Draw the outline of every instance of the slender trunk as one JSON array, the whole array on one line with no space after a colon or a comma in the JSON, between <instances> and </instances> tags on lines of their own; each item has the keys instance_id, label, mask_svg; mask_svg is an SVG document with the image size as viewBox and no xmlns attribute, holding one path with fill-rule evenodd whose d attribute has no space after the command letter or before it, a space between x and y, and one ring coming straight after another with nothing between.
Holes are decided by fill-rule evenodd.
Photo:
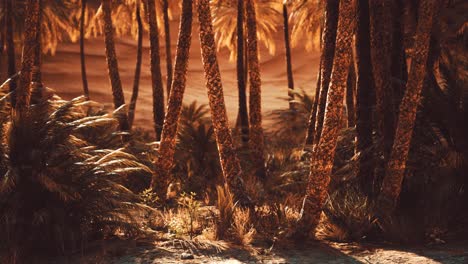
<instances>
[{"instance_id":1,"label":"slender trunk","mask_svg":"<svg viewBox=\"0 0 468 264\"><path fill-rule=\"evenodd\" d=\"M257 173L258 177L264 180L266 175L265 174L264 145L264 137L262 125L261 100L261 79L258 55L256 21L256 17L254 4L252 0L246 0L247 26L247 44L249 75L250 84L249 103L249 115L250 127L249 142L250 150L253 156L253 162L258 169Z\"/></svg>"},{"instance_id":2,"label":"slender trunk","mask_svg":"<svg viewBox=\"0 0 468 264\"><path fill-rule=\"evenodd\" d=\"M206 83L215 135L219 153L222 171L227 185L233 194L235 199L240 201L240 203L250 203L250 199L246 194L243 181L241 177L242 173L241 166L234 147L226 111L219 67L217 59L216 51L209 0L198 0L198 16L200 28L200 39L203 63L205 74Z\"/></svg>"},{"instance_id":3,"label":"slender trunk","mask_svg":"<svg viewBox=\"0 0 468 264\"><path fill-rule=\"evenodd\" d=\"M38 88L42 87L42 81L41 66L42 62L41 60L42 50L41 35L42 11L42 0L37 0L39 5L38 20L36 26L36 41L33 68L31 78L31 82L35 84Z\"/></svg>"},{"instance_id":4,"label":"slender trunk","mask_svg":"<svg viewBox=\"0 0 468 264\"><path fill-rule=\"evenodd\" d=\"M143 39L143 27L140 10L140 0L136 4L136 17L138 29L137 44L137 54L135 72L134 77L133 88L128 114L129 125L130 129L132 128L135 114L136 106L139 90L139 86L141 70L142 58L142 53L143 47L142 49Z\"/></svg>"},{"instance_id":5,"label":"slender trunk","mask_svg":"<svg viewBox=\"0 0 468 264\"><path fill-rule=\"evenodd\" d=\"M182 13L180 23L179 34L177 46L174 77L172 85L172 90L169 98L167 110L162 132L161 140L159 150L159 155L156 166L157 169L152 181L152 188L161 195L164 195L166 191L171 178L171 171L174 165L174 156L176 145L177 127L182 105L183 97L186 85L187 71L188 67L192 34L192 19L193 15L192 6L192 0L183 0L182 5Z\"/></svg>"},{"instance_id":6,"label":"slender trunk","mask_svg":"<svg viewBox=\"0 0 468 264\"><path fill-rule=\"evenodd\" d=\"M391 149L395 130L395 118L396 108L393 102L393 93L391 83L391 60L392 22L392 14L391 1L387 0L369 0L370 20L371 54L374 82L375 80L376 101L377 135L383 139L384 160L387 160Z\"/></svg>"},{"instance_id":7,"label":"slender trunk","mask_svg":"<svg viewBox=\"0 0 468 264\"><path fill-rule=\"evenodd\" d=\"M80 53L81 71L81 75L82 79L84 96L89 100L90 99L89 94L88 82L87 77L86 71L85 56L85 48L84 44L85 32L84 33L85 27L85 17L86 13L87 0L82 0L81 5L80 29Z\"/></svg>"},{"instance_id":8,"label":"slender trunk","mask_svg":"<svg viewBox=\"0 0 468 264\"><path fill-rule=\"evenodd\" d=\"M165 42L166 59L167 79L167 83L166 85L168 101L170 94L171 88L173 75L172 64L171 41L170 34L170 26L168 12L169 7L168 4L168 0L162 0L163 2L163 16L164 20Z\"/></svg>"},{"instance_id":9,"label":"slender trunk","mask_svg":"<svg viewBox=\"0 0 468 264\"><path fill-rule=\"evenodd\" d=\"M360 154L358 169L359 180L362 190L369 195L373 194L374 186L373 164L369 160L369 148L373 145L372 134L373 129L372 124L372 111L375 98L373 93L374 89L374 84L372 74L372 69L370 49L370 36L369 29L370 25L369 16L369 5L368 0L357 0L357 15L356 50L356 71L357 75L356 116L357 120L356 125L356 152Z\"/></svg>"},{"instance_id":10,"label":"slender trunk","mask_svg":"<svg viewBox=\"0 0 468 264\"><path fill-rule=\"evenodd\" d=\"M241 129L241 136L244 147L248 144L249 136L249 126L247 104L246 88L245 73L244 64L245 66L244 55L244 0L238 0L237 13L237 77L239 102L239 113L238 115L240 123Z\"/></svg>"},{"instance_id":11,"label":"slender trunk","mask_svg":"<svg viewBox=\"0 0 468 264\"><path fill-rule=\"evenodd\" d=\"M29 109L31 94L31 75L34 62L37 43L37 24L39 20L39 1L35 0L28 0L26 3L26 13L24 35L24 42L22 55L21 70L19 77L19 83L16 92L16 101L15 110L21 120L22 116L26 114Z\"/></svg>"},{"instance_id":12,"label":"slender trunk","mask_svg":"<svg viewBox=\"0 0 468 264\"><path fill-rule=\"evenodd\" d=\"M17 73L16 64L16 58L13 31L14 33L13 16L13 0L6 0L5 7L5 16L6 34L5 39L6 37L6 47L8 66L7 73L8 71L8 78L10 78ZM13 78L10 83L10 92L16 91L17 83L16 78ZM11 96L11 102L13 109L16 104L16 96L15 94Z\"/></svg>"},{"instance_id":13,"label":"slender trunk","mask_svg":"<svg viewBox=\"0 0 468 264\"><path fill-rule=\"evenodd\" d=\"M317 144L319 141L321 136L327 97L331 75L334 57L337 27L338 21L338 10L339 0L331 0L326 2L325 10L326 14L323 33L323 47L321 57L322 64L320 69L321 73L320 95L318 105L317 119L315 129L314 143Z\"/></svg>"},{"instance_id":14,"label":"slender trunk","mask_svg":"<svg viewBox=\"0 0 468 264\"><path fill-rule=\"evenodd\" d=\"M333 69L327 101L323 131L318 146L316 147L312 156L310 174L308 180L306 194L303 205L301 217L298 222L299 234L308 236L310 231L314 232L319 222L322 209L326 200L328 187L332 170L340 123L342 117L343 101L346 88L347 79L352 57L352 40L354 28L355 6L353 0L341 0L339 6L339 18L336 42L336 50L333 63Z\"/></svg>"},{"instance_id":15,"label":"slender trunk","mask_svg":"<svg viewBox=\"0 0 468 264\"><path fill-rule=\"evenodd\" d=\"M294 93L291 91L294 90L294 83L293 76L291 59L290 38L289 33L288 16L288 12L286 3L283 2L283 21L284 35L285 47L286 61L287 71L288 89L289 107L290 109L294 109Z\"/></svg>"},{"instance_id":16,"label":"slender trunk","mask_svg":"<svg viewBox=\"0 0 468 264\"><path fill-rule=\"evenodd\" d=\"M350 128L355 126L356 120L355 108L354 97L354 93L356 86L356 74L355 70L354 65L355 64L351 63L347 79L346 98L347 120L347 124Z\"/></svg>"},{"instance_id":17,"label":"slender trunk","mask_svg":"<svg viewBox=\"0 0 468 264\"><path fill-rule=\"evenodd\" d=\"M102 7L104 23L104 30L105 44L106 56L113 97L114 105L115 110L125 104L125 100L120 77L117 58L115 49L114 36L114 29L112 24L111 9L111 0L102 0ZM119 119L120 129L125 131L130 129L129 128L127 113L124 113Z\"/></svg>"},{"instance_id":18,"label":"slender trunk","mask_svg":"<svg viewBox=\"0 0 468 264\"><path fill-rule=\"evenodd\" d=\"M155 1L153 0L147 0L147 13L149 24L150 48L150 55L151 57L150 64L152 80L153 102L153 113L156 137L156 140L159 141L161 136L162 128L164 120L164 95L161 71L159 48L160 50L159 42L159 38L158 27L156 18Z\"/></svg>"},{"instance_id":19,"label":"slender trunk","mask_svg":"<svg viewBox=\"0 0 468 264\"><path fill-rule=\"evenodd\" d=\"M387 165L386 172L378 202L378 206L381 216L386 215L393 212L397 204L400 193L409 153L417 110L421 99L421 93L424 81L426 70L426 65L428 57L430 38L436 6L436 0L421 0L419 4L418 23L414 45L414 54L412 58L411 66L406 90L400 106L398 123L395 135L395 139L391 153L390 159Z\"/></svg>"}]
</instances>

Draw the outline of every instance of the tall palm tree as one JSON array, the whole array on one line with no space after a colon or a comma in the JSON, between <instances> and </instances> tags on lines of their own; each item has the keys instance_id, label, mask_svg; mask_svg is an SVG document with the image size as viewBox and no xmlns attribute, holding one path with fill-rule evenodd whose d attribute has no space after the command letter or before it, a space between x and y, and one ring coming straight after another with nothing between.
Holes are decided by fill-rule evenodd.
<instances>
[{"instance_id":1,"label":"tall palm tree","mask_svg":"<svg viewBox=\"0 0 468 264\"><path fill-rule=\"evenodd\" d=\"M200 38L202 55L208 96L214 130L219 153L221 166L225 181L227 185L233 194L235 199L243 203L250 203L250 199L246 194L244 184L241 177L242 173L241 166L234 147L226 111L220 73L216 52L216 47L213 29L209 0L199 0L197 7L200 30Z\"/></svg>"},{"instance_id":2,"label":"tall palm tree","mask_svg":"<svg viewBox=\"0 0 468 264\"><path fill-rule=\"evenodd\" d=\"M285 47L286 63L287 75L288 87L288 91L289 105L290 109L293 109L294 104L293 103L294 98L294 94L292 91L294 88L294 82L292 69L291 56L290 39L288 18L289 20L287 5L287 1L283 1L283 21L284 35Z\"/></svg>"},{"instance_id":3,"label":"tall palm tree","mask_svg":"<svg viewBox=\"0 0 468 264\"><path fill-rule=\"evenodd\" d=\"M22 54L21 71L19 77L19 83L16 92L16 100L15 111L20 119L26 114L29 108L31 96L31 91L30 87L31 81L31 74L34 63L37 43L37 39L39 16L40 10L39 1L33 0L28 0L26 4L26 16L25 21L23 53Z\"/></svg>"},{"instance_id":4,"label":"tall palm tree","mask_svg":"<svg viewBox=\"0 0 468 264\"><path fill-rule=\"evenodd\" d=\"M153 98L153 114L156 137L157 142L160 140L162 128L164 120L164 95L161 71L160 65L159 42L159 33L158 26L156 18L155 1L153 0L147 0L146 2L148 22L149 22L150 50L150 55L151 57L150 64L152 80Z\"/></svg>"},{"instance_id":5,"label":"tall palm tree","mask_svg":"<svg viewBox=\"0 0 468 264\"><path fill-rule=\"evenodd\" d=\"M170 34L169 15L169 7L168 0L162 0L163 2L163 8L162 6L163 12L164 25L165 39L166 61L167 77L167 83L166 87L167 93L169 99L172 82L173 75L172 68L172 63L171 42Z\"/></svg>"},{"instance_id":6,"label":"tall palm tree","mask_svg":"<svg viewBox=\"0 0 468 264\"><path fill-rule=\"evenodd\" d=\"M258 170L258 175L261 179L265 177L264 158L264 138L262 124L261 101L261 80L258 53L257 40L256 19L256 15L253 0L247 0L246 3L247 25L247 46L249 79L250 83L249 106L249 115L250 127L249 140L250 150L253 156L254 163Z\"/></svg>"},{"instance_id":7,"label":"tall palm tree","mask_svg":"<svg viewBox=\"0 0 468 264\"><path fill-rule=\"evenodd\" d=\"M106 56L108 67L109 76L112 90L114 105L115 110L125 104L125 101L120 77L117 58L115 49L114 36L114 30L112 22L111 10L112 0L102 0L102 8L104 24L104 30L105 44ZM120 119L119 117L120 129L125 131L129 130L129 126L127 114L125 112Z\"/></svg>"},{"instance_id":8,"label":"tall palm tree","mask_svg":"<svg viewBox=\"0 0 468 264\"><path fill-rule=\"evenodd\" d=\"M42 87L42 83L41 64L42 64L41 57L42 53L41 28L43 12L42 11L43 6L42 5L42 0L38 0L39 10L37 22L36 28L37 26L36 33L36 42L33 67L31 78L31 81L36 85L39 87Z\"/></svg>"},{"instance_id":9,"label":"tall palm tree","mask_svg":"<svg viewBox=\"0 0 468 264\"><path fill-rule=\"evenodd\" d=\"M366 194L371 195L373 191L373 187L374 177L372 165L368 160L369 148L373 145L372 134L373 128L372 117L372 113L375 97L373 96L374 84L372 76L372 70L370 48L370 40L369 4L368 0L357 0L357 27L355 45L356 54L355 58L356 68L356 84L357 88L356 97L356 152L361 154L359 159L358 172L361 187Z\"/></svg>"},{"instance_id":10,"label":"tall palm tree","mask_svg":"<svg viewBox=\"0 0 468 264\"><path fill-rule=\"evenodd\" d=\"M136 4L136 11L135 9L138 30L137 37L137 54L135 71L133 87L131 99L128 112L129 127L132 128L133 123L135 114L136 104L138 96L139 90L139 84L141 71L142 57L142 53L143 47L142 49L143 39L143 22L142 24L140 1L137 1Z\"/></svg>"},{"instance_id":11,"label":"tall palm tree","mask_svg":"<svg viewBox=\"0 0 468 264\"><path fill-rule=\"evenodd\" d=\"M302 214L298 222L298 228L299 234L305 235L309 235L309 231L315 231L320 219L321 212L327 197L327 192L334 159L337 140L342 112L344 95L346 88L348 75L352 58L352 39L354 31L355 6L353 0L341 0L339 6L339 18L336 39L336 50L333 63L333 71L329 88L323 130L318 146L314 150L311 161L311 170L308 180L306 194L304 200Z\"/></svg>"},{"instance_id":12,"label":"tall palm tree","mask_svg":"<svg viewBox=\"0 0 468 264\"><path fill-rule=\"evenodd\" d=\"M378 207L382 216L391 213L395 208L401 191L401 187L408 157L418 106L420 102L422 89L426 72L426 65L428 57L431 34L436 6L436 0L423 0L419 2L418 21L414 46L415 47L410 69L407 87L400 106L397 129L396 128L395 139L386 170L385 177L382 184L381 192L378 198Z\"/></svg>"},{"instance_id":13,"label":"tall palm tree","mask_svg":"<svg viewBox=\"0 0 468 264\"><path fill-rule=\"evenodd\" d=\"M245 69L246 67L244 59L245 52L244 51L245 40L244 37L244 13L245 9L243 0L238 0L237 3L237 50L236 54L237 62L236 68L237 74L238 94L239 98L238 102L239 106L239 111L238 115L240 123L241 129L241 135L244 146L248 145L249 135L249 131L248 112L247 107L246 84L246 78Z\"/></svg>"},{"instance_id":14,"label":"tall palm tree","mask_svg":"<svg viewBox=\"0 0 468 264\"><path fill-rule=\"evenodd\" d=\"M8 77L11 77L16 74L17 70L16 69L16 58L13 31L14 33L13 16L13 4L14 0L5 0L5 17L6 35L5 33L7 55L8 65ZM10 83L10 91L12 92L16 90L17 83L15 78ZM12 106L15 107L16 101L16 96L12 96L11 99Z\"/></svg>"},{"instance_id":15,"label":"tall palm tree","mask_svg":"<svg viewBox=\"0 0 468 264\"><path fill-rule=\"evenodd\" d=\"M182 5L182 12L179 30L179 35L177 45L175 68L173 81L163 128L159 150L159 156L156 165L157 169L151 184L152 188L158 194L163 195L167 189L169 181L171 178L171 171L174 165L174 157L178 124L178 120L180 115L185 88L189 58L192 34L192 19L193 15L192 8L192 0L183 0Z\"/></svg>"},{"instance_id":16,"label":"tall palm tree","mask_svg":"<svg viewBox=\"0 0 468 264\"><path fill-rule=\"evenodd\" d=\"M89 92L87 76L86 72L85 55L85 46L84 42L85 36L85 19L87 4L87 0L81 0L81 6L80 27L80 53L81 71L81 75L82 79L84 96L88 99L90 98L89 96Z\"/></svg>"}]
</instances>

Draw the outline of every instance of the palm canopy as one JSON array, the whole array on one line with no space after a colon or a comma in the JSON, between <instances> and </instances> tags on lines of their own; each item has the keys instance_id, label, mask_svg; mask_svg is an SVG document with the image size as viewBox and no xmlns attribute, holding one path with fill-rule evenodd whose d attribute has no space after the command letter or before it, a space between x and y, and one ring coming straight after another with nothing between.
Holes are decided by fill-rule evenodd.
<instances>
[{"instance_id":1,"label":"palm canopy","mask_svg":"<svg viewBox=\"0 0 468 264\"><path fill-rule=\"evenodd\" d=\"M230 53L230 61L235 59L237 52L237 26L235 17L237 17L237 1L229 0L210 0L213 20L213 25L216 30L215 37L217 48L220 49L225 47L229 49ZM275 42L273 36L276 31L278 26L282 25L281 20L281 13L280 13L282 1L276 0L254 0L257 22L257 37L259 41L263 43L270 53L270 54L274 54L276 50Z\"/></svg>"},{"instance_id":2,"label":"palm canopy","mask_svg":"<svg viewBox=\"0 0 468 264\"><path fill-rule=\"evenodd\" d=\"M292 25L291 38L291 42L293 46L296 46L300 41L305 39L305 48L308 50L318 49L320 45L320 33L323 16L325 1L321 0L285 0L291 6L291 10L289 18Z\"/></svg>"}]
</instances>

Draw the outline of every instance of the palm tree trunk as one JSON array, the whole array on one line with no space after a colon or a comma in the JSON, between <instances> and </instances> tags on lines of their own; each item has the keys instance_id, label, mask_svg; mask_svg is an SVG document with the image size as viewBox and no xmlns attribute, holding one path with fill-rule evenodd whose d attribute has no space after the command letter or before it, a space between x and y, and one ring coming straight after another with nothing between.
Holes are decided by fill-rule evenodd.
<instances>
[{"instance_id":1,"label":"palm tree trunk","mask_svg":"<svg viewBox=\"0 0 468 264\"><path fill-rule=\"evenodd\" d=\"M352 39L354 31L355 6L353 0L341 0L339 6L339 18L336 42L336 50L333 63L333 71L327 97L327 104L322 135L318 145L313 152L311 163L311 170L308 180L306 194L303 205L301 218L298 223L298 228L299 234L308 235L310 231L315 231L320 219L321 212L327 197L327 192L333 165L337 140L342 113L344 96L347 84L347 79L352 58Z\"/></svg>"},{"instance_id":2,"label":"palm tree trunk","mask_svg":"<svg viewBox=\"0 0 468 264\"><path fill-rule=\"evenodd\" d=\"M137 54L135 71L133 87L131 99L129 107L128 117L130 130L133 124L135 113L137 98L138 98L141 69L142 59L142 53L143 47L142 49L143 39L143 27L140 10L140 5L141 5L140 1L137 1L136 6L136 17L138 29L137 44Z\"/></svg>"},{"instance_id":3,"label":"palm tree trunk","mask_svg":"<svg viewBox=\"0 0 468 264\"><path fill-rule=\"evenodd\" d=\"M21 120L22 116L26 114L29 109L31 94L31 74L34 63L37 43L37 26L39 19L39 1L35 0L28 0L26 3L26 13L24 35L24 42L22 56L21 71L19 77L19 84L16 90L16 101L15 110Z\"/></svg>"},{"instance_id":4,"label":"palm tree trunk","mask_svg":"<svg viewBox=\"0 0 468 264\"><path fill-rule=\"evenodd\" d=\"M293 104L294 97L294 93L290 90L294 90L294 84L291 59L290 39L289 32L288 17L288 13L287 6L285 2L283 2L283 21L284 35L285 47L286 61L287 71L288 89L289 107L290 109L294 109L294 102Z\"/></svg>"},{"instance_id":5,"label":"palm tree trunk","mask_svg":"<svg viewBox=\"0 0 468 264\"><path fill-rule=\"evenodd\" d=\"M156 137L156 140L159 141L161 136L162 128L164 120L164 95L162 79L160 62L159 45L159 38L158 27L156 18L155 1L153 0L147 0L147 13L149 25L150 45L150 53L151 59L150 64L152 80L153 100L153 113Z\"/></svg>"},{"instance_id":6,"label":"palm tree trunk","mask_svg":"<svg viewBox=\"0 0 468 264\"><path fill-rule=\"evenodd\" d=\"M244 0L238 0L237 11L237 73L237 77L239 102L239 113L238 115L240 123L241 129L241 136L244 147L248 144L249 138L249 126L247 104L245 72L244 65L245 67L244 54Z\"/></svg>"},{"instance_id":7,"label":"palm tree trunk","mask_svg":"<svg viewBox=\"0 0 468 264\"><path fill-rule=\"evenodd\" d=\"M394 211L401 191L401 187L408 157L417 111L421 98L421 93L424 81L428 56L431 33L436 6L436 0L421 0L419 6L418 19L418 23L414 45L415 49L411 64L407 87L400 106L398 121L394 142L389 161L387 165L385 177L382 184L382 188L378 200L378 207L381 215L387 215Z\"/></svg>"},{"instance_id":8,"label":"palm tree trunk","mask_svg":"<svg viewBox=\"0 0 468 264\"><path fill-rule=\"evenodd\" d=\"M249 144L251 152L253 156L253 162L258 169L257 174L261 179L265 178L264 142L264 138L262 124L261 101L261 79L258 55L256 22L256 17L254 4L252 0L247 0L246 3L247 25L247 44L249 75L250 84L249 103L249 119L250 123Z\"/></svg>"},{"instance_id":9,"label":"palm tree trunk","mask_svg":"<svg viewBox=\"0 0 468 264\"><path fill-rule=\"evenodd\" d=\"M81 5L80 29L80 53L81 71L81 75L82 79L84 96L89 100L90 99L89 94L88 82L87 77L86 71L85 56L85 51L84 42L85 34L84 30L85 26L85 13L87 4L87 0L82 0Z\"/></svg>"},{"instance_id":10,"label":"palm tree trunk","mask_svg":"<svg viewBox=\"0 0 468 264\"><path fill-rule=\"evenodd\" d=\"M392 146L395 129L395 118L396 108L393 102L393 93L391 83L391 66L392 16L391 1L385 0L369 0L370 20L371 54L374 82L375 80L376 101L377 135L383 139L384 160L387 160Z\"/></svg>"},{"instance_id":11,"label":"palm tree trunk","mask_svg":"<svg viewBox=\"0 0 468 264\"><path fill-rule=\"evenodd\" d=\"M5 18L6 32L5 36L6 42L6 46L8 66L7 73L8 71L8 78L10 78L17 73L16 66L16 59L13 30L14 32L13 17L13 0L6 0L5 7ZM14 92L16 90L17 84L16 78L13 78L10 83L10 92ZM11 102L13 109L16 104L16 95L11 95Z\"/></svg>"},{"instance_id":12,"label":"palm tree trunk","mask_svg":"<svg viewBox=\"0 0 468 264\"><path fill-rule=\"evenodd\" d=\"M167 85L166 85L168 101L169 99L171 88L173 75L172 66L172 58L171 47L170 28L168 12L169 7L168 4L168 0L163 0L163 16L164 20L165 42L166 58L167 80Z\"/></svg>"},{"instance_id":13,"label":"palm tree trunk","mask_svg":"<svg viewBox=\"0 0 468 264\"><path fill-rule=\"evenodd\" d=\"M370 35L369 30L370 26L369 15L369 5L368 0L357 0L357 28L355 46L356 44L356 68L357 76L356 115L357 120L356 125L356 152L361 154L359 159L358 172L360 185L365 194L372 195L373 193L374 180L373 165L369 160L369 148L373 145L372 134L373 129L372 116L372 111L375 98L373 93L374 89L374 84L372 74L372 69L370 49Z\"/></svg>"},{"instance_id":14,"label":"palm tree trunk","mask_svg":"<svg viewBox=\"0 0 468 264\"><path fill-rule=\"evenodd\" d=\"M235 199L243 203L250 203L250 199L246 194L243 181L241 177L242 173L241 166L234 147L226 111L220 73L216 52L216 46L215 44L209 0L198 0L198 16L200 28L200 39L203 63L205 74L206 83L215 135L219 153L221 166L225 181Z\"/></svg>"},{"instance_id":15,"label":"palm tree trunk","mask_svg":"<svg viewBox=\"0 0 468 264\"><path fill-rule=\"evenodd\" d=\"M326 14L324 25L323 36L323 47L321 57L322 64L321 67L321 74L320 95L318 104L317 121L315 127L315 131L314 142L316 145L319 141L321 136L328 91L332 69L335 50L335 45L337 28L338 20L338 12L339 0L331 0L326 2L325 10Z\"/></svg>"},{"instance_id":16,"label":"palm tree trunk","mask_svg":"<svg viewBox=\"0 0 468 264\"><path fill-rule=\"evenodd\" d=\"M177 46L174 77L163 128L159 150L159 157L156 166L157 169L152 181L152 189L162 196L166 191L171 178L171 171L174 165L174 157L178 124L185 89L189 59L192 34L192 19L193 15L192 6L192 0L183 0L182 5L182 11Z\"/></svg>"},{"instance_id":17,"label":"palm tree trunk","mask_svg":"<svg viewBox=\"0 0 468 264\"><path fill-rule=\"evenodd\" d=\"M112 90L114 105L115 110L125 104L125 100L120 77L117 58L115 49L114 36L114 29L112 24L111 9L111 0L102 0L102 7L104 23L104 30L105 44L106 56L108 67L108 71ZM120 129L125 131L130 129L129 128L127 113L124 113L122 117L119 120Z\"/></svg>"},{"instance_id":18,"label":"palm tree trunk","mask_svg":"<svg viewBox=\"0 0 468 264\"><path fill-rule=\"evenodd\" d=\"M42 10L42 0L37 0L38 2L39 7L38 20L36 26L37 27L36 32L36 43L35 50L33 67L31 79L32 83L34 83L38 88L42 87L42 81L41 66L42 62L41 59L42 51L41 46L42 48L41 37L41 31L42 15L43 17Z\"/></svg>"},{"instance_id":19,"label":"palm tree trunk","mask_svg":"<svg viewBox=\"0 0 468 264\"><path fill-rule=\"evenodd\" d=\"M351 63L347 79L346 98L347 120L347 124L349 128L354 127L356 122L355 106L354 101L354 93L356 86L356 74L353 63Z\"/></svg>"}]
</instances>

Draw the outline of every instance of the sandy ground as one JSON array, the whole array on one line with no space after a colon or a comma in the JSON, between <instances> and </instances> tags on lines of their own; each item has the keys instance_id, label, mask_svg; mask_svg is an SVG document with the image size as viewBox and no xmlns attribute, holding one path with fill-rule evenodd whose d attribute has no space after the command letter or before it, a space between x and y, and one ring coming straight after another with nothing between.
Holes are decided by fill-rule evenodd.
<instances>
[{"instance_id":1,"label":"sandy ground","mask_svg":"<svg viewBox=\"0 0 468 264\"><path fill-rule=\"evenodd\" d=\"M44 56L43 69L44 80L47 86L54 89L63 97L69 99L82 94L82 88L79 53L79 46L77 43L59 44L56 56ZM279 28L275 36L277 46L275 55L270 55L261 43L260 52L262 87L262 106L264 114L275 109L288 108L287 98L287 84L284 45L281 28ZM89 84L92 99L112 107L111 88L107 73L104 45L102 37L86 40L86 61ZM195 100L201 103L208 103L198 35L198 20L194 19L192 44L190 56L188 79L184 102L189 103ZM312 95L315 88L315 83L319 61L319 52L306 52L302 45L292 49L293 68L296 88L302 88ZM149 42L145 38L142 71L140 86L140 91L135 119L136 126L152 127L152 103L151 80L149 56ZM236 66L235 62L229 60L229 52L226 48L218 51L218 56L225 98L230 122L233 124L237 115L237 93ZM136 57L136 41L130 37L117 39L116 44L120 73L125 93L127 103L130 99L133 82ZM171 21L172 55L175 57L178 29L178 21ZM164 81L166 76L164 40L160 39L161 45L161 65Z\"/></svg>"}]
</instances>

